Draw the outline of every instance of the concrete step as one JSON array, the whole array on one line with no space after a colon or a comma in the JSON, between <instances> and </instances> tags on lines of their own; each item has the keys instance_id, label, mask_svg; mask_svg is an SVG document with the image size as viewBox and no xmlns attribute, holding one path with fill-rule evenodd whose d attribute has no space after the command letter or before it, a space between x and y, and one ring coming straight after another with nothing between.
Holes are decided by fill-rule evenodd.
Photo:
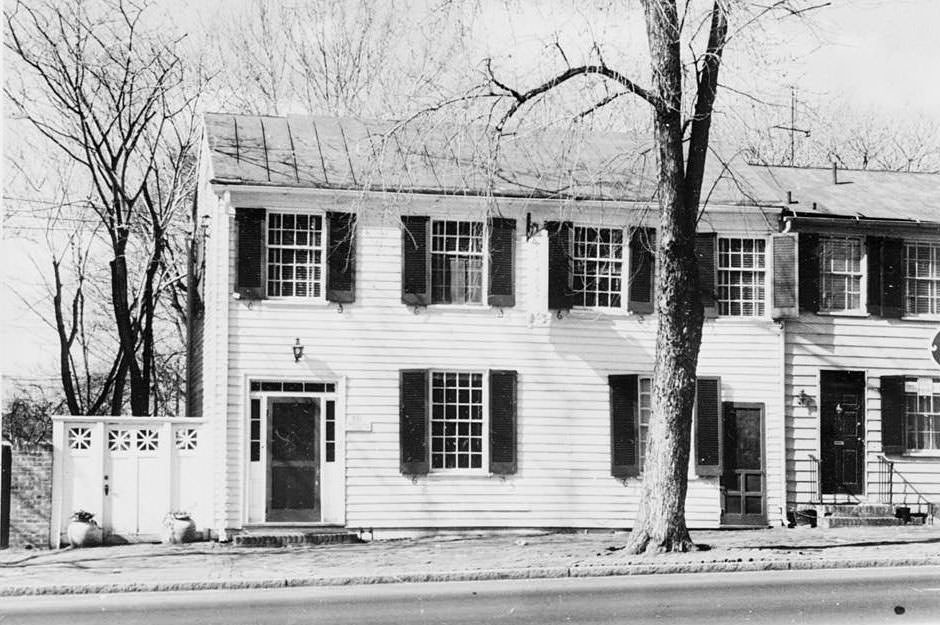
<instances>
[{"instance_id":1,"label":"concrete step","mask_svg":"<svg viewBox=\"0 0 940 625\"><path fill-rule=\"evenodd\" d=\"M858 527L873 526L892 526L903 525L903 521L893 516L827 516L818 518L818 527L823 528Z\"/></svg>"},{"instance_id":2,"label":"concrete step","mask_svg":"<svg viewBox=\"0 0 940 625\"><path fill-rule=\"evenodd\" d=\"M276 530L260 531L254 530L236 535L233 539L234 546L249 547L281 547L291 545L350 544L363 542L357 533L344 532L302 531L280 531Z\"/></svg>"}]
</instances>

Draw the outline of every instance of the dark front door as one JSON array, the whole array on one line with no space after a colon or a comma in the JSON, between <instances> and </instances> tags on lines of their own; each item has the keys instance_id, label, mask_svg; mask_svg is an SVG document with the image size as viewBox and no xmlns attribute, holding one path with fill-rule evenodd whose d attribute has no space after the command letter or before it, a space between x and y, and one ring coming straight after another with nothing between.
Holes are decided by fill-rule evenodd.
<instances>
[{"instance_id":1,"label":"dark front door","mask_svg":"<svg viewBox=\"0 0 940 625\"><path fill-rule=\"evenodd\" d=\"M727 525L765 525L764 496L763 426L763 407L756 404L738 404L727 402L723 404L722 428L723 432L723 462L721 483L724 502L721 523Z\"/></svg>"},{"instance_id":2,"label":"dark front door","mask_svg":"<svg viewBox=\"0 0 940 625\"><path fill-rule=\"evenodd\" d=\"M319 399L270 399L268 441L268 491L266 520L273 522L311 522L320 521L319 430Z\"/></svg>"},{"instance_id":3,"label":"dark front door","mask_svg":"<svg viewBox=\"0 0 940 625\"><path fill-rule=\"evenodd\" d=\"M853 495L864 493L865 419L864 414L864 373L847 371L821 371L820 435L821 455L820 478L822 494L837 495Z\"/></svg>"}]
</instances>

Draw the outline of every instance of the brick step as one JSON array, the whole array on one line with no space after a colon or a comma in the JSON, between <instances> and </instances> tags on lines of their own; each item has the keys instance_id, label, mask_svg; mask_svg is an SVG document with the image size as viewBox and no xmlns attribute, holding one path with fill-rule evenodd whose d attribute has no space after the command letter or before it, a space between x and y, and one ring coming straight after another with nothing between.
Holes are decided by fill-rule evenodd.
<instances>
[{"instance_id":1,"label":"brick step","mask_svg":"<svg viewBox=\"0 0 940 625\"><path fill-rule=\"evenodd\" d=\"M350 544L363 542L358 534L349 532L273 531L251 531L234 536L233 541L234 546L249 547L281 547L291 545Z\"/></svg>"},{"instance_id":2,"label":"brick step","mask_svg":"<svg viewBox=\"0 0 940 625\"><path fill-rule=\"evenodd\" d=\"M861 503L857 504L825 504L817 505L816 508L818 517L824 517L828 516L839 517L883 517L894 516L895 511L893 506L887 504L875 503Z\"/></svg>"},{"instance_id":3,"label":"brick step","mask_svg":"<svg viewBox=\"0 0 940 625\"><path fill-rule=\"evenodd\" d=\"M827 516L818 519L818 527L823 528L858 527L875 526L894 526L903 525L903 521L893 516Z\"/></svg>"}]
</instances>

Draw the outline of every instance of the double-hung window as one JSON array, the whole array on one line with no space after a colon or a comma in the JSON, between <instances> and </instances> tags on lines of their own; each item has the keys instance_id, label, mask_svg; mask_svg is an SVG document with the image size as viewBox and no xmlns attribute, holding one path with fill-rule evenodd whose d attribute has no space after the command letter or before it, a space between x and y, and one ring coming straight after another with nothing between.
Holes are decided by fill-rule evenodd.
<instances>
[{"instance_id":1,"label":"double-hung window","mask_svg":"<svg viewBox=\"0 0 940 625\"><path fill-rule=\"evenodd\" d=\"M720 237L718 241L718 311L721 316L761 317L765 315L766 287L766 239L734 238Z\"/></svg>"},{"instance_id":2,"label":"double-hung window","mask_svg":"<svg viewBox=\"0 0 940 625\"><path fill-rule=\"evenodd\" d=\"M486 452L484 395L484 374L480 372L434 371L430 374L431 394L431 439L431 470L456 469L480 469L487 466L484 456Z\"/></svg>"},{"instance_id":3,"label":"double-hung window","mask_svg":"<svg viewBox=\"0 0 940 625\"><path fill-rule=\"evenodd\" d=\"M927 451L936 453L940 452L940 378L906 379L905 384L905 446L908 451L916 452Z\"/></svg>"},{"instance_id":4,"label":"double-hung window","mask_svg":"<svg viewBox=\"0 0 940 625\"><path fill-rule=\"evenodd\" d=\"M624 245L623 230L619 228L606 228L575 226L574 230L572 287L576 305L588 307L620 308L622 304L624 253Z\"/></svg>"},{"instance_id":5,"label":"double-hung window","mask_svg":"<svg viewBox=\"0 0 940 625\"><path fill-rule=\"evenodd\" d=\"M301 213L297 214L283 212L267 211L267 296L272 297L297 297L320 298L324 296L323 272L324 250L324 220L322 215Z\"/></svg>"},{"instance_id":6,"label":"double-hung window","mask_svg":"<svg viewBox=\"0 0 940 625\"><path fill-rule=\"evenodd\" d=\"M486 256L484 252L484 222L464 221L433 221L431 235L431 303L444 304L483 303L484 283Z\"/></svg>"},{"instance_id":7,"label":"double-hung window","mask_svg":"<svg viewBox=\"0 0 940 625\"><path fill-rule=\"evenodd\" d=\"M864 254L862 240L856 237L822 237L820 241L820 268L821 272L820 289L820 310L826 312L863 312L863 301L862 296L864 284L863 261Z\"/></svg>"},{"instance_id":8,"label":"double-hung window","mask_svg":"<svg viewBox=\"0 0 940 625\"><path fill-rule=\"evenodd\" d=\"M905 245L905 290L906 296L905 313L909 315L940 315L940 243L934 242L910 242Z\"/></svg>"}]
</instances>

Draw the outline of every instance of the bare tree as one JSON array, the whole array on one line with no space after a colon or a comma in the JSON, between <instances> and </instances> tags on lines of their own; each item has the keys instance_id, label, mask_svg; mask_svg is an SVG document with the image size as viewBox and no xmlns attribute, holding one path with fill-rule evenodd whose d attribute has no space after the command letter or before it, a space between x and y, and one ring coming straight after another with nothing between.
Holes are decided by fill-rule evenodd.
<instances>
[{"instance_id":1,"label":"bare tree","mask_svg":"<svg viewBox=\"0 0 940 625\"><path fill-rule=\"evenodd\" d=\"M124 403L125 383L129 382L130 408L134 414L145 415L158 408L153 404L159 312L165 300L173 301L173 289L182 289L184 273L175 266L174 229L187 212L183 209L194 179L195 95L199 86L187 91L187 75L178 49L179 39L169 38L144 20L147 5L129 0L103 0L94 3L16 2L5 12L7 29L6 46L15 61L15 79L5 84L5 93L18 115L29 121L36 131L79 167L89 191L82 207L107 245L110 257L107 295L117 336L117 346L98 394L82 398L77 388L73 349L83 345L83 313L86 294L85 267L94 260L86 248L73 247L77 286L66 302L59 257L53 261L55 323L60 342L60 375L70 412L98 411L106 391L111 412L120 412Z\"/></svg>"},{"instance_id":2,"label":"bare tree","mask_svg":"<svg viewBox=\"0 0 940 625\"><path fill-rule=\"evenodd\" d=\"M489 62L486 66L487 78L483 92L470 96L496 102L495 132L500 135L510 134L509 124L524 122L527 115L550 102L547 98L566 89L588 87L598 98L575 118L591 115L615 102L633 98L647 105L652 112L652 129L657 159L659 222L656 244L658 329L653 384L653 414L649 422L640 507L627 549L631 553L694 550L685 520L685 507L697 362L702 336L703 308L699 297L689 297L699 291L698 265L695 253L696 223L703 205L702 187L723 52L735 35L768 15L800 15L812 6L801 8L797 2L781 1L752 5L742 0L720 0L678 3L674 0L642 0L650 63L650 86L645 86L626 69L620 70L606 63L602 42L594 42L591 61L575 65L559 43L554 46L565 67L536 86L518 89L500 78ZM685 90L687 75L691 80L690 88ZM690 58L686 60L684 49L690 50Z\"/></svg>"}]
</instances>

